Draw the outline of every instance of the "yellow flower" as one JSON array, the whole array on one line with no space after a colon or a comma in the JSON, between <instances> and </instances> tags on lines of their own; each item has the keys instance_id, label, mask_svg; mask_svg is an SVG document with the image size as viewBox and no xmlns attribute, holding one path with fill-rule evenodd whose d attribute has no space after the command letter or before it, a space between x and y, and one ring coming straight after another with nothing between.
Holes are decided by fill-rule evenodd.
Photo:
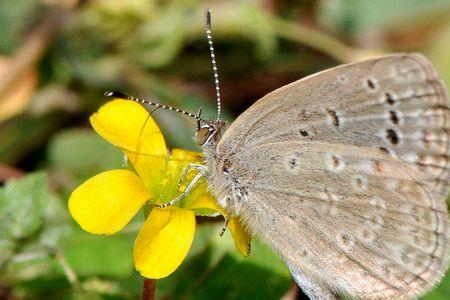
<instances>
[{"instance_id":1,"label":"yellow flower","mask_svg":"<svg viewBox=\"0 0 450 300\"><path fill-rule=\"evenodd\" d=\"M107 103L91 116L90 122L97 133L124 152L128 161L128 169L109 170L91 178L73 191L68 204L71 215L84 230L96 234L113 234L123 229L142 207L151 209L151 210L135 241L134 250L135 267L144 277L156 279L166 277L176 270L186 256L191 246L195 231L195 215L215 216L221 214L225 216L225 212L208 192L206 182L202 179L188 195L174 205L163 208L154 207L154 204L163 204L173 199L181 193L196 174L197 170L191 169L182 181L183 170L191 163L201 163L202 154L186 150L176 149L169 154L161 131L146 109L134 102L123 100L114 100ZM229 227L237 248L244 256L248 255L250 238L236 218L230 218Z\"/></svg>"}]
</instances>

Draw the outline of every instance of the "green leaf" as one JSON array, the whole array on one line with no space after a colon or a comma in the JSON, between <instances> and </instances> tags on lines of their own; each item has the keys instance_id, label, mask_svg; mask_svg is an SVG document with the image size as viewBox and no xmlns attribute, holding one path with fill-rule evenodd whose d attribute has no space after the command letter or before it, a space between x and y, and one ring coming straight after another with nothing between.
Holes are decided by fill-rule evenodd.
<instances>
[{"instance_id":1,"label":"green leaf","mask_svg":"<svg viewBox=\"0 0 450 300\"><path fill-rule=\"evenodd\" d=\"M121 168L123 163L123 155L121 151L110 144L97 135L94 131L83 129L70 129L62 132L55 136L51 142L49 148L49 157L51 164L57 169L75 175L78 184L96 174L109 169Z\"/></svg>"},{"instance_id":2,"label":"green leaf","mask_svg":"<svg viewBox=\"0 0 450 300\"><path fill-rule=\"evenodd\" d=\"M7 282L13 285L26 281L36 280L43 277L64 277L60 264L54 259L48 248L36 247L33 249L28 249L28 250L14 255L5 267L1 278L2 282Z\"/></svg>"},{"instance_id":3,"label":"green leaf","mask_svg":"<svg viewBox=\"0 0 450 300\"><path fill-rule=\"evenodd\" d=\"M0 266L1 266L7 261L8 261L13 254L14 252L15 244L14 242L3 237L0 237Z\"/></svg>"},{"instance_id":4,"label":"green leaf","mask_svg":"<svg viewBox=\"0 0 450 300\"><path fill-rule=\"evenodd\" d=\"M134 272L132 251L134 242L135 235L117 234L113 236L104 236L90 234L85 232L80 229L75 229L73 233L61 242L62 250L67 261L77 275L86 277L89 276L109 276L119 278L123 278L129 276Z\"/></svg>"},{"instance_id":5,"label":"green leaf","mask_svg":"<svg viewBox=\"0 0 450 300\"><path fill-rule=\"evenodd\" d=\"M19 180L8 181L4 187L0 191L0 240L10 239L11 240L16 240L28 237L38 230L42 226L45 209L49 197L52 197L47 188L47 181L45 173L37 173L27 176Z\"/></svg>"},{"instance_id":6,"label":"green leaf","mask_svg":"<svg viewBox=\"0 0 450 300\"><path fill-rule=\"evenodd\" d=\"M67 212L61 210L59 216L51 215L56 212L54 207L58 205L62 206L59 199L55 197L54 202L50 201L46 207L46 212L43 226L38 232L38 234L29 239L21 240L18 246L16 245L17 250L8 262L5 268L1 279L10 282L17 282L37 279L43 277L63 276L63 270L60 263L54 257L61 239L61 237L69 235L71 229L67 221Z\"/></svg>"},{"instance_id":7,"label":"green leaf","mask_svg":"<svg viewBox=\"0 0 450 300\"><path fill-rule=\"evenodd\" d=\"M51 274L58 270L52 257L61 236L68 232L67 221L67 211L58 198L48 190L46 174L39 172L25 177L21 179L7 182L4 188L0 189L0 264L9 262L2 270L2 279L12 282L27 279L32 279L46 273Z\"/></svg>"}]
</instances>

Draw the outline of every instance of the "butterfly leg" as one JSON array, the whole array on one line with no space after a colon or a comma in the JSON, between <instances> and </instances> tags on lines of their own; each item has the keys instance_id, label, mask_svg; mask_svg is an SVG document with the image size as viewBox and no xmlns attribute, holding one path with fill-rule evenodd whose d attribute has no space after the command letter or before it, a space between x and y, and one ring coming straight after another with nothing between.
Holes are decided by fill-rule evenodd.
<instances>
[{"instance_id":1,"label":"butterfly leg","mask_svg":"<svg viewBox=\"0 0 450 300\"><path fill-rule=\"evenodd\" d=\"M184 181L188 172L192 169L196 169L199 171L206 171L206 166L199 164L191 163L190 165L189 163L183 171L178 182L177 187L179 189L181 185Z\"/></svg>"},{"instance_id":2,"label":"butterfly leg","mask_svg":"<svg viewBox=\"0 0 450 300\"><path fill-rule=\"evenodd\" d=\"M228 196L219 201L218 200L219 205L220 205L227 210L227 207L229 207L230 203L231 200L229 196ZM224 224L219 234L219 236L223 236L223 235L225 232L228 225L229 219L228 217L224 215L225 221L224 219Z\"/></svg>"},{"instance_id":3,"label":"butterfly leg","mask_svg":"<svg viewBox=\"0 0 450 300\"><path fill-rule=\"evenodd\" d=\"M182 199L189 194L199 180L204 176L206 171L206 166L205 169L201 169L195 176L183 192L175 198L166 203L165 203L161 205L157 205L157 207L162 208L164 208L173 205Z\"/></svg>"},{"instance_id":4,"label":"butterfly leg","mask_svg":"<svg viewBox=\"0 0 450 300\"><path fill-rule=\"evenodd\" d=\"M305 274L302 270L293 268L289 266L288 267L292 275L292 276L303 292L312 300L338 300L337 296L333 294L330 290L319 283L319 281L313 279Z\"/></svg>"},{"instance_id":5,"label":"butterfly leg","mask_svg":"<svg viewBox=\"0 0 450 300\"><path fill-rule=\"evenodd\" d=\"M225 232L228 225L229 220L226 216L225 219L224 224L219 234L219 236L223 236L223 235Z\"/></svg>"}]
</instances>

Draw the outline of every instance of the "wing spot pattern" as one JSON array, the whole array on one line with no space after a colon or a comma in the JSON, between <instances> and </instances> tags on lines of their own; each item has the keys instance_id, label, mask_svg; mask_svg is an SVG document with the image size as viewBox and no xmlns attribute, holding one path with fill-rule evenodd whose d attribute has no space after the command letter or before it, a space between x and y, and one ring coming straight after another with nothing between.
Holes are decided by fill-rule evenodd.
<instances>
[{"instance_id":1,"label":"wing spot pattern","mask_svg":"<svg viewBox=\"0 0 450 300\"><path fill-rule=\"evenodd\" d=\"M386 137L389 141L391 144L396 145L399 143L399 137L396 131L392 129L387 129L386 132Z\"/></svg>"},{"instance_id":2,"label":"wing spot pattern","mask_svg":"<svg viewBox=\"0 0 450 300\"><path fill-rule=\"evenodd\" d=\"M389 113L390 115L390 119L393 124L398 125L399 123L399 118L396 112L394 111L390 111Z\"/></svg>"},{"instance_id":3,"label":"wing spot pattern","mask_svg":"<svg viewBox=\"0 0 450 300\"><path fill-rule=\"evenodd\" d=\"M373 161L373 166L375 171L378 172L382 173L383 171L383 167L380 161L376 160Z\"/></svg>"},{"instance_id":4,"label":"wing spot pattern","mask_svg":"<svg viewBox=\"0 0 450 300\"><path fill-rule=\"evenodd\" d=\"M361 177L357 177L355 181L355 188L360 191L363 192L367 191L368 185L367 178L359 176Z\"/></svg>"},{"instance_id":5,"label":"wing spot pattern","mask_svg":"<svg viewBox=\"0 0 450 300\"><path fill-rule=\"evenodd\" d=\"M387 92L386 92L384 96L384 98L387 104L391 106L395 104L395 99L393 93Z\"/></svg>"},{"instance_id":6,"label":"wing spot pattern","mask_svg":"<svg viewBox=\"0 0 450 300\"><path fill-rule=\"evenodd\" d=\"M377 89L377 85L374 79L370 78L367 78L366 81L366 87L371 91L375 90Z\"/></svg>"},{"instance_id":7,"label":"wing spot pattern","mask_svg":"<svg viewBox=\"0 0 450 300\"><path fill-rule=\"evenodd\" d=\"M379 150L383 153L389 155L391 155L390 151L386 148L384 147L379 147Z\"/></svg>"},{"instance_id":8,"label":"wing spot pattern","mask_svg":"<svg viewBox=\"0 0 450 300\"><path fill-rule=\"evenodd\" d=\"M336 111L332 110L328 109L330 110L327 110L328 115L331 120L332 123L335 127L339 127L340 123L340 119Z\"/></svg>"},{"instance_id":9,"label":"wing spot pattern","mask_svg":"<svg viewBox=\"0 0 450 300\"><path fill-rule=\"evenodd\" d=\"M293 174L299 174L301 170L300 162L300 158L298 153L291 154L293 155L288 156L285 162L285 169L288 173Z\"/></svg>"},{"instance_id":10,"label":"wing spot pattern","mask_svg":"<svg viewBox=\"0 0 450 300\"><path fill-rule=\"evenodd\" d=\"M334 172L342 172L345 167L345 163L342 158L334 154L330 153L327 154L328 158L328 170Z\"/></svg>"},{"instance_id":11,"label":"wing spot pattern","mask_svg":"<svg viewBox=\"0 0 450 300\"><path fill-rule=\"evenodd\" d=\"M365 221L365 226L369 227L367 228L379 229L383 226L384 222L384 221L380 216L376 215L373 215L369 217L367 221Z\"/></svg>"},{"instance_id":12,"label":"wing spot pattern","mask_svg":"<svg viewBox=\"0 0 450 300\"><path fill-rule=\"evenodd\" d=\"M337 237L337 242L340 247L346 250L348 250L352 249L355 243L354 239L352 236L345 232L341 232Z\"/></svg>"}]
</instances>

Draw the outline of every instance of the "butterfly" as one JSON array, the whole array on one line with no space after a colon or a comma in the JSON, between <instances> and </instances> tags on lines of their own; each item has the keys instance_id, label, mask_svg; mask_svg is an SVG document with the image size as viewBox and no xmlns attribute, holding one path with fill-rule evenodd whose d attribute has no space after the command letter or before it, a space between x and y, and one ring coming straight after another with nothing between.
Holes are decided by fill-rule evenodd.
<instances>
[{"instance_id":1,"label":"butterfly","mask_svg":"<svg viewBox=\"0 0 450 300\"><path fill-rule=\"evenodd\" d=\"M445 200L450 176L449 154L450 107L445 87L432 64L421 54L394 54L336 67L304 78L273 91L256 102L228 126L220 117L220 92L208 13L206 32L211 52L218 105L218 119L206 120L181 110L113 92L108 95L154 105L187 114L197 120L196 143L203 148L205 165L196 167L201 175L207 178L210 191L230 215L239 216L252 235L257 235L282 257L299 286L312 299L337 299L337 294L364 299L390 299L400 297L415 297L429 290L445 276L449 261L449 237L448 214ZM186 190L194 186L196 182L191 182Z\"/></svg>"}]
</instances>

